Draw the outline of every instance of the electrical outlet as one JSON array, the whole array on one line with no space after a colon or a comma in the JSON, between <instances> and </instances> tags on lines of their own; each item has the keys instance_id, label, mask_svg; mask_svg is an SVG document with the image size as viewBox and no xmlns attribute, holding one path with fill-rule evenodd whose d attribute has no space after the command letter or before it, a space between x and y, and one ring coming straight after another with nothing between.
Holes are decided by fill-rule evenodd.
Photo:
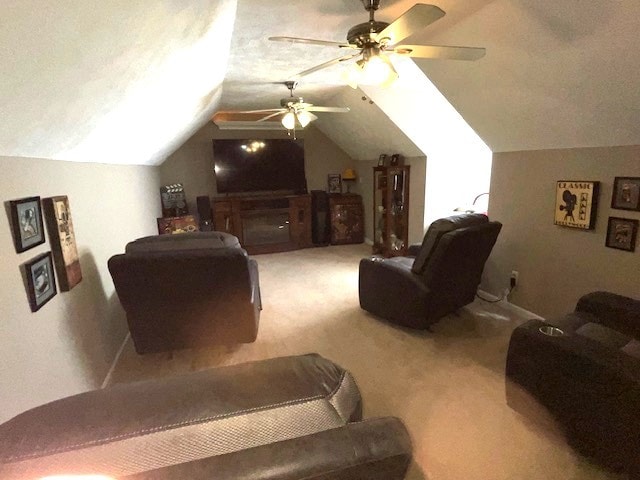
<instances>
[{"instance_id":1,"label":"electrical outlet","mask_svg":"<svg viewBox=\"0 0 640 480\"><path fill-rule=\"evenodd\" d=\"M510 277L510 285L512 289L514 288L518 285L519 281L519 272L515 270L512 270Z\"/></svg>"}]
</instances>

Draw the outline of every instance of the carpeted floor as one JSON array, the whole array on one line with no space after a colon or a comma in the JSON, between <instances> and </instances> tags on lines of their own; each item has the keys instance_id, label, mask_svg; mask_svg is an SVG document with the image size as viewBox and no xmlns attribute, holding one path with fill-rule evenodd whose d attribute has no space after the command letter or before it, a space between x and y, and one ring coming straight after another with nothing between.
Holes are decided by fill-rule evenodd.
<instances>
[{"instance_id":1,"label":"carpeted floor","mask_svg":"<svg viewBox=\"0 0 640 480\"><path fill-rule=\"evenodd\" d=\"M258 339L254 344L138 356L129 340L113 373L112 382L123 382L165 376L247 361L300 353L317 352L349 369L355 376L363 395L366 417L397 415L407 424L414 444L414 463L408 476L411 480L564 479L587 480L620 478L601 471L576 455L565 445L561 437L522 418L506 405L504 397L504 366L510 332L527 318L508 305L486 303L478 300L455 315L444 318L429 332L410 331L390 325L359 309L357 289L358 259L370 254L369 246L352 245L310 249L285 253L255 256L259 263L263 308Z\"/></svg>"}]
</instances>

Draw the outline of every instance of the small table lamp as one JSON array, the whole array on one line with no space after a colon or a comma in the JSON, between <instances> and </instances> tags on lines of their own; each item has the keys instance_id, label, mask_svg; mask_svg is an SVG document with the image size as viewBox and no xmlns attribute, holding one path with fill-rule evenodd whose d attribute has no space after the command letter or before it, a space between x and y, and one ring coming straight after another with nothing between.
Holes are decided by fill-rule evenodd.
<instances>
[{"instance_id":1,"label":"small table lamp","mask_svg":"<svg viewBox=\"0 0 640 480\"><path fill-rule=\"evenodd\" d=\"M345 170L342 175L342 179L345 183L347 188L347 194L351 193L350 190L351 185L356 181L357 177L355 169L349 168L345 169Z\"/></svg>"}]
</instances>

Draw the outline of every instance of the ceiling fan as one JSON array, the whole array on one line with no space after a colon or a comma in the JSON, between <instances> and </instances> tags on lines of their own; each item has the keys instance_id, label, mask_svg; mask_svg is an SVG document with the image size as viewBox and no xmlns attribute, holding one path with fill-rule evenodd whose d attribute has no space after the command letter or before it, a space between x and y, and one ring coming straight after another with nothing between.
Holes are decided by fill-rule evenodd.
<instances>
[{"instance_id":1,"label":"ceiling fan","mask_svg":"<svg viewBox=\"0 0 640 480\"><path fill-rule=\"evenodd\" d=\"M391 23L375 21L374 12L379 8L380 0L361 0L365 8L369 13L369 21L354 26L347 32L347 43L283 36L268 37L273 41L337 47L342 49L357 50L303 71L292 77L296 80L302 77L336 64L360 57L345 74L345 79L350 86L356 89L358 84L388 85L399 77L389 58L388 53L418 58L444 59L473 61L483 57L487 51L483 48L475 47L421 45L406 45L401 42L444 16L445 12L435 5L417 4Z\"/></svg>"},{"instance_id":2,"label":"ceiling fan","mask_svg":"<svg viewBox=\"0 0 640 480\"><path fill-rule=\"evenodd\" d=\"M282 115L281 122L284 127L288 130L293 130L295 135L296 126L305 127L311 122L319 118L311 112L347 113L351 110L347 107L337 107L317 106L313 104L304 102L303 98L298 96L294 96L294 90L297 85L297 81L287 81L283 83L290 90L290 96L280 99L280 108L226 112L228 114L257 114L262 113L266 115L253 121L257 122L263 122L278 116Z\"/></svg>"}]
</instances>

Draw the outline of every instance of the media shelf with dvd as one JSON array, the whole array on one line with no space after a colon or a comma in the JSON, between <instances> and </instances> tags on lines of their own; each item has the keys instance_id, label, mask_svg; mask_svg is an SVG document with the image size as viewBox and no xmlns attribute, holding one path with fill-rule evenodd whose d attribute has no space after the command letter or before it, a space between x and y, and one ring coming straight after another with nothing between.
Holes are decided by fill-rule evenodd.
<instances>
[{"instance_id":1,"label":"media shelf with dvd","mask_svg":"<svg viewBox=\"0 0 640 480\"><path fill-rule=\"evenodd\" d=\"M294 250L313 246L311 231L312 218L311 213L311 196L307 194L300 195L266 195L218 196L213 198L214 222L215 230L231 233L237 237L249 254L273 253Z\"/></svg>"}]
</instances>

